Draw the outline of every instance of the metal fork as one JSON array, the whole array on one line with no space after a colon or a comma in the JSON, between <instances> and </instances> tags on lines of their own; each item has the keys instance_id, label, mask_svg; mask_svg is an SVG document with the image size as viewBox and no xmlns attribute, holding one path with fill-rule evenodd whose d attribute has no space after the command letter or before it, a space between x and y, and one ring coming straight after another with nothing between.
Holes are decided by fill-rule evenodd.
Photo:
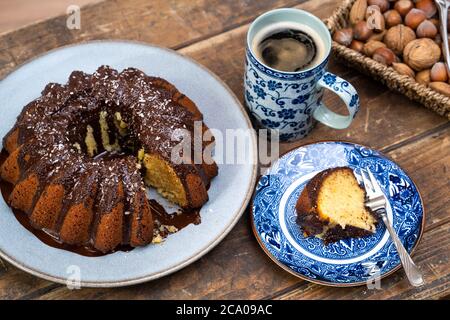
<instances>
[{"instance_id":1,"label":"metal fork","mask_svg":"<svg viewBox=\"0 0 450 320\"><path fill-rule=\"evenodd\" d=\"M379 184L370 170L368 168L364 169L361 169L361 175L367 195L365 205L373 211L378 216L382 219L393 241L398 253L407 277L412 286L420 286L424 284L423 278L421 273L417 266L415 265L407 251L398 237L388 218L386 208L387 201L383 193Z\"/></svg>"},{"instance_id":2,"label":"metal fork","mask_svg":"<svg viewBox=\"0 0 450 320\"><path fill-rule=\"evenodd\" d=\"M440 16L441 26L441 32L443 44L444 54L445 61L447 62L447 68L450 73L450 52L448 40L448 34L447 25L448 13L450 6L450 1L448 0L435 0L436 5L438 8Z\"/></svg>"}]
</instances>

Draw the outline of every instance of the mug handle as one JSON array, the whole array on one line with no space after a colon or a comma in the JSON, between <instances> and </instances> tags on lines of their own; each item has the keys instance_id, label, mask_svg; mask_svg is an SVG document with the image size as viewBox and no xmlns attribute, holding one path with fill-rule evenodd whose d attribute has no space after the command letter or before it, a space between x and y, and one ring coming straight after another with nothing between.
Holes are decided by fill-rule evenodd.
<instances>
[{"instance_id":1,"label":"mug handle","mask_svg":"<svg viewBox=\"0 0 450 320\"><path fill-rule=\"evenodd\" d=\"M350 125L359 108L359 97L354 87L347 81L329 72L325 72L325 73L318 82L317 86L321 88L325 88L330 90L339 96L345 104L349 112L349 115L341 115L329 110L323 102L320 102L319 106L313 111L313 117L320 122L330 127L337 129L345 129Z\"/></svg>"}]
</instances>

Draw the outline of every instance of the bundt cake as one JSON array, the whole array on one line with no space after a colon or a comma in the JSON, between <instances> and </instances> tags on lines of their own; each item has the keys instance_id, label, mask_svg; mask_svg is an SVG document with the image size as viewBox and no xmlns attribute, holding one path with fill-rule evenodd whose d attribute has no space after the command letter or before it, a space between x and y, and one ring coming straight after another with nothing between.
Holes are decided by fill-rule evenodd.
<instances>
[{"instance_id":1,"label":"bundt cake","mask_svg":"<svg viewBox=\"0 0 450 320\"><path fill-rule=\"evenodd\" d=\"M305 236L315 236L323 239L326 244L331 243L347 238L361 237L373 234L376 228L377 220L368 208L365 207L364 203L366 195L364 190L358 183L351 168L345 167L338 167L325 170L314 176L307 184L303 190L296 204L297 222L304 232Z\"/></svg>"},{"instance_id":2,"label":"bundt cake","mask_svg":"<svg viewBox=\"0 0 450 320\"><path fill-rule=\"evenodd\" d=\"M154 235L154 217L146 193L145 184L153 187L165 197L183 208L200 208L208 199L207 191L211 179L218 174L218 167L211 157L198 158L198 154L212 150L213 138L200 143L201 150L195 150L193 141L188 144L190 154L179 155L185 161L180 161L173 157L172 152L182 141L181 131L193 137L197 128L201 133L209 130L202 120L203 116L194 103L164 79L148 76L138 69L129 68L119 72L107 66L101 66L93 75L74 70L66 85L52 83L47 85L39 98L25 106L14 126L4 138L3 145L8 155L0 169L0 177L14 186L7 202L12 207L27 213L32 227L45 230L66 244L88 245L102 252L110 252L120 245L142 246L152 242Z\"/></svg>"}]
</instances>

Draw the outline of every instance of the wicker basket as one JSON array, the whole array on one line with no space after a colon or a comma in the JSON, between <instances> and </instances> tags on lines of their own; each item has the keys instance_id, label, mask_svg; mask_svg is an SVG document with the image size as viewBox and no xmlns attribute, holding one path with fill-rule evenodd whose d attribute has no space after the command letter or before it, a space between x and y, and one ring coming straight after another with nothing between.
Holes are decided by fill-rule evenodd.
<instances>
[{"instance_id":1,"label":"wicker basket","mask_svg":"<svg viewBox=\"0 0 450 320\"><path fill-rule=\"evenodd\" d=\"M392 68L384 65L366 56L333 41L332 48L334 55L337 59L366 74L381 82L391 89L399 92L405 95L409 98L422 104L426 107L445 117L450 120L450 98L433 90L426 86L420 84L409 77L398 73ZM337 30L344 28L348 25L348 21L349 13L353 4L357 0L345 0L340 7L336 9L332 16L325 21L326 24L332 34Z\"/></svg>"}]
</instances>

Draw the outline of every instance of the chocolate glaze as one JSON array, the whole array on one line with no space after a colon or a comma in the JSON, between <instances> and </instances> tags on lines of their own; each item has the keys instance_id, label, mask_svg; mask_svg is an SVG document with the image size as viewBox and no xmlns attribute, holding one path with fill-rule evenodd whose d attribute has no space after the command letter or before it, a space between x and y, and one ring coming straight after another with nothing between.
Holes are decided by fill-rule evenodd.
<instances>
[{"instance_id":1,"label":"chocolate glaze","mask_svg":"<svg viewBox=\"0 0 450 320\"><path fill-rule=\"evenodd\" d=\"M150 206L154 215L155 220L164 225L168 225L175 226L179 230L185 227L190 224L194 224L197 225L201 223L200 210L198 209L184 209L174 212L170 214L165 210L163 206L159 204L155 199L149 200Z\"/></svg>"},{"instance_id":2,"label":"chocolate glaze","mask_svg":"<svg viewBox=\"0 0 450 320\"><path fill-rule=\"evenodd\" d=\"M26 203L25 215L30 215L31 224L49 230L63 240L61 230L66 230L69 238L79 237L70 243L91 243L98 240L98 224L104 214L109 214L114 211L124 211L108 222L123 227L119 241L104 228L104 239L109 238L109 247L102 246L104 251L113 250L117 244L127 245L133 241L135 246L150 243L153 224L148 202L145 197L145 186L137 164L136 151L142 148L146 154L154 154L168 162L177 174L186 191L188 207L199 207L208 199L206 191L210 181L217 173L217 166L191 163L176 164L171 161L171 149L180 143L171 136L177 129L186 130L193 136L194 121L202 121L202 116L195 104L164 79L146 76L142 71L132 68L119 72L107 66L101 66L93 75L74 70L66 85L51 83L46 86L41 96L24 107L15 125L5 137L3 145L11 152L18 150L17 160L19 176L14 185L24 183L25 188L35 191L30 205L25 201L15 203L15 207ZM109 127L114 128L114 113L119 112L127 127L127 137L119 137L119 131L108 131L111 144L117 139L122 146L131 141L132 145L124 148L125 153L118 154L104 153L100 135L99 114L106 110ZM63 187L62 210L57 212L54 221L45 216L35 223L31 215L38 201L50 185ZM85 139L87 125L91 125L100 155L91 158L86 152ZM94 216L84 221L92 222L88 230L83 229L83 234L77 233L76 216L89 214L85 211L93 211ZM67 211L75 207L77 211L71 217ZM177 223L183 224L180 218L171 218ZM202 131L208 128L202 123ZM161 214L161 220L168 218ZM212 142L203 142L204 146ZM40 223L49 225L41 227Z\"/></svg>"},{"instance_id":3,"label":"chocolate glaze","mask_svg":"<svg viewBox=\"0 0 450 320\"><path fill-rule=\"evenodd\" d=\"M94 128L94 137L99 141L98 113L107 110L110 117L116 112L120 112L124 121L128 126L129 140L136 141L139 147L143 147L146 153L158 155L170 163L179 176L183 184L187 187L186 177L190 174L200 177L206 187L211 179L205 174L203 166L189 163L177 164L171 162L171 150L180 142L171 138L175 130L186 130L192 134L194 120L202 120L202 114L194 114L185 107L181 107L176 101L181 94L169 83L163 79L147 76L140 70L129 68L120 73L106 66L102 66L92 76L76 70L70 75L68 85L51 84L47 85L40 98L27 105L19 117L15 127L9 132L13 134L15 128L20 129L19 145L32 141L24 146L32 145L22 153L31 155L33 161L27 161L27 167L33 166L38 162L50 162L56 159L68 166L86 165L89 170L98 170L90 167L100 165L96 159L89 158L84 152L78 154L72 145L78 142L85 152L84 140L86 133L86 125L91 124ZM98 143L99 153L102 147Z\"/></svg>"},{"instance_id":4,"label":"chocolate glaze","mask_svg":"<svg viewBox=\"0 0 450 320\"><path fill-rule=\"evenodd\" d=\"M26 213L17 209L11 208L17 221L25 228L36 236L42 242L52 247L72 252L83 256L94 257L102 256L119 251L128 252L134 249L131 245L120 245L110 252L104 253L90 246L71 245L61 242L58 238L43 230L37 229L32 226ZM179 231L191 223L196 225L201 223L200 210L198 209L183 209L170 214L156 200L152 199L148 201L151 207L155 225L162 224L175 226ZM14 187L12 184L0 179L0 187L1 193L6 203ZM2 149L0 153L0 167L8 156L7 150ZM104 153L99 157L103 156L113 159L116 155ZM163 232L161 235L165 238L168 234Z\"/></svg>"}]
</instances>

